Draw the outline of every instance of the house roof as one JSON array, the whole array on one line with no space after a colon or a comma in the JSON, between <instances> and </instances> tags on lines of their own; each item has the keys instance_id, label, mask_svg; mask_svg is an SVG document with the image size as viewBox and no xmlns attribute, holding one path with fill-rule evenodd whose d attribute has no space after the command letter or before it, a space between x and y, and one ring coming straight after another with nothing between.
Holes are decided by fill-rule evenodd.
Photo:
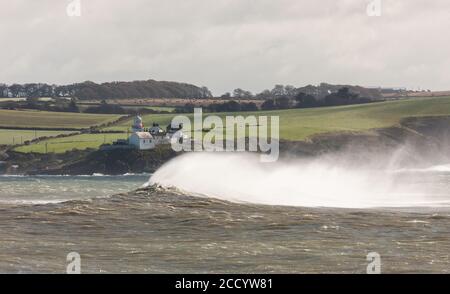
<instances>
[{"instance_id":1,"label":"house roof","mask_svg":"<svg viewBox=\"0 0 450 294\"><path fill-rule=\"evenodd\" d=\"M132 135L135 135L139 137L137 138L144 139L151 139L152 137L152 135L148 132L136 132Z\"/></svg>"}]
</instances>

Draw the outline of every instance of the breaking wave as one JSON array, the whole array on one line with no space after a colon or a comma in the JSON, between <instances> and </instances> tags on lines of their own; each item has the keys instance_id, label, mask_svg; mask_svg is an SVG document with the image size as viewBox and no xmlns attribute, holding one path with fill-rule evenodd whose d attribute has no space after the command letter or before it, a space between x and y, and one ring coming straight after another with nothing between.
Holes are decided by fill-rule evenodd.
<instances>
[{"instance_id":1,"label":"breaking wave","mask_svg":"<svg viewBox=\"0 0 450 294\"><path fill-rule=\"evenodd\" d=\"M64 199L44 200L39 199L25 200L19 200L15 199L17 200L0 200L0 204L22 205L40 205L53 204L57 204L72 201L70 200Z\"/></svg>"},{"instance_id":2,"label":"breaking wave","mask_svg":"<svg viewBox=\"0 0 450 294\"><path fill-rule=\"evenodd\" d=\"M383 207L450 207L450 196L448 190L449 177L445 178L445 183L437 183L433 182L436 177L411 176L400 173L394 173L387 169L373 169L369 167L350 165L341 160L337 161L321 158L306 160L294 160L269 164L259 162L259 157L248 153L190 153L178 157L167 163L154 173L150 179L149 184L155 184L165 187L175 188L198 196L211 197L234 202L276 205L315 207L362 208ZM449 167L449 165L433 167L430 171L442 171Z\"/></svg>"},{"instance_id":3,"label":"breaking wave","mask_svg":"<svg viewBox=\"0 0 450 294\"><path fill-rule=\"evenodd\" d=\"M433 172L450 173L450 164L445 164L447 165L437 165L429 167L424 168L406 169L400 169L395 172L425 172L423 173L429 172Z\"/></svg>"}]
</instances>

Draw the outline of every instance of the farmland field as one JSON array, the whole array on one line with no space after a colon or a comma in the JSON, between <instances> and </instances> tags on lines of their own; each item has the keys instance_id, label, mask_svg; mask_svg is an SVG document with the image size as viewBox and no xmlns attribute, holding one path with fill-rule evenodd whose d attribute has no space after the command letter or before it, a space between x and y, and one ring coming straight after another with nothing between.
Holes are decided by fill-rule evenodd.
<instances>
[{"instance_id":1,"label":"farmland field","mask_svg":"<svg viewBox=\"0 0 450 294\"><path fill-rule=\"evenodd\" d=\"M398 124L401 119L408 117L433 116L445 116L450 115L450 97L442 97L440 98L419 98L364 104L345 106L311 108L252 112L226 113L219 113L218 116L223 117L227 115L240 115L245 116L252 115L259 116L263 115L280 117L280 138L288 140L304 140L311 136L326 133L338 131L348 131L355 132L392 126ZM175 114L150 114L143 116L143 121L145 126L150 126L154 121L164 127L169 124ZM111 130L120 130L125 131L130 128L131 123L131 119L106 129ZM192 113L188 115L192 120Z\"/></svg>"},{"instance_id":2,"label":"farmland field","mask_svg":"<svg viewBox=\"0 0 450 294\"><path fill-rule=\"evenodd\" d=\"M3 102L13 102L26 101L27 99L28 98L24 98L20 97L21 98L0 98L0 103ZM36 99L39 101L52 101L56 99L49 97L48 97L40 97Z\"/></svg>"},{"instance_id":3,"label":"farmland field","mask_svg":"<svg viewBox=\"0 0 450 294\"><path fill-rule=\"evenodd\" d=\"M122 106L123 108L128 109L138 109L142 108L157 111L162 111L171 112L175 110L175 107L161 106Z\"/></svg>"},{"instance_id":4,"label":"farmland field","mask_svg":"<svg viewBox=\"0 0 450 294\"><path fill-rule=\"evenodd\" d=\"M219 116L233 115L280 116L280 138L287 140L304 140L314 135L340 131L359 132L377 128L383 128L398 124L401 119L408 117L433 116L450 116L450 96L441 98L427 98L402 100L346 106L268 111L230 113L220 113ZM84 134L63 138L56 138L30 145L16 148L19 152L45 152L45 143L47 143L47 152L63 152L74 149L98 148L102 143L110 143L117 139L127 139L126 131L130 129L132 118L119 124L105 129L122 131L124 133L108 134ZM151 114L143 116L144 124L147 128L154 122L158 123L164 128L176 114ZM193 118L190 113L188 117Z\"/></svg>"},{"instance_id":5,"label":"farmland field","mask_svg":"<svg viewBox=\"0 0 450 294\"><path fill-rule=\"evenodd\" d=\"M34 128L48 128L59 129L74 128L79 129L111 122L122 116L120 115L91 114L58 112L51 112L27 110L0 110L0 127L16 127L33 129Z\"/></svg>"},{"instance_id":6,"label":"farmland field","mask_svg":"<svg viewBox=\"0 0 450 294\"><path fill-rule=\"evenodd\" d=\"M28 140L32 140L39 137L53 137L62 134L66 134L73 133L73 131L44 131L22 130L14 130L0 129L0 145L6 145L21 144Z\"/></svg>"},{"instance_id":7,"label":"farmland field","mask_svg":"<svg viewBox=\"0 0 450 294\"><path fill-rule=\"evenodd\" d=\"M221 103L228 102L232 100L235 100L243 102L252 102L259 106L265 101L261 99L238 99L232 98L228 99L216 98L194 99L182 98L131 98L129 99L108 99L107 102L109 104L116 104L126 106L136 106L143 107L147 106L154 107L172 107L183 106L188 103L193 104L197 106L204 105L204 106L209 105L213 103ZM97 105L102 102L98 100L84 100L81 102L83 105L92 104Z\"/></svg>"},{"instance_id":8,"label":"farmland field","mask_svg":"<svg viewBox=\"0 0 450 294\"><path fill-rule=\"evenodd\" d=\"M15 102L24 101L27 99L25 98L0 98L0 103L3 102Z\"/></svg>"},{"instance_id":9,"label":"farmland field","mask_svg":"<svg viewBox=\"0 0 450 294\"><path fill-rule=\"evenodd\" d=\"M149 106L141 105L143 106L129 105L119 105L123 108L127 110L150 109L148 110L160 111L171 112L175 110L175 107L163 106ZM87 108L92 107L98 106L101 104L83 103L79 103L78 106L81 111L85 111Z\"/></svg>"},{"instance_id":10,"label":"farmland field","mask_svg":"<svg viewBox=\"0 0 450 294\"><path fill-rule=\"evenodd\" d=\"M102 144L107 143L111 143L115 140L120 139L127 139L127 133L119 133L117 134L81 134L73 136L62 138L54 138L43 141L29 145L17 147L15 151L27 153L29 152L44 153L48 152L61 153L75 149L82 150L90 148L98 149Z\"/></svg>"}]
</instances>

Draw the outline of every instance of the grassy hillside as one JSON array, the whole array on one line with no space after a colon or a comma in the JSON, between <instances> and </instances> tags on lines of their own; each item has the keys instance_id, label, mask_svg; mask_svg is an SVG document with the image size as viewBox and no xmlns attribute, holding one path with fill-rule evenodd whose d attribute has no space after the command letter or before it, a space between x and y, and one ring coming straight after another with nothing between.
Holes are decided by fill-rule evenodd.
<instances>
[{"instance_id":1,"label":"grassy hillside","mask_svg":"<svg viewBox=\"0 0 450 294\"><path fill-rule=\"evenodd\" d=\"M33 129L34 128L59 128L63 129L68 128L88 128L91 126L107 123L117 119L121 116L119 115L89 114L76 113L54 112L37 111L27 110L22 111L16 110L0 110L0 127L16 127Z\"/></svg>"},{"instance_id":2,"label":"grassy hillside","mask_svg":"<svg viewBox=\"0 0 450 294\"><path fill-rule=\"evenodd\" d=\"M450 115L450 97L444 97L440 98L419 98L366 104L332 107L325 107L305 109L296 109L269 111L249 112L243 112L231 114L223 113L217 114L222 117L229 115L265 115L269 116L274 115L280 117L280 137L287 140L303 140L313 135L337 131L362 131L377 128L388 127L396 124L405 117L434 116ZM143 117L144 125L149 127L154 121L163 126L168 125L173 117L173 114L150 114ZM130 128L131 120L125 121L118 125L106 128L110 130L120 130L125 131ZM188 115L191 119L193 115Z\"/></svg>"},{"instance_id":3,"label":"grassy hillside","mask_svg":"<svg viewBox=\"0 0 450 294\"><path fill-rule=\"evenodd\" d=\"M8 145L21 144L26 141L35 139L39 137L53 137L62 134L66 134L73 133L73 131L44 131L22 130L14 130L0 129L0 145Z\"/></svg>"},{"instance_id":4,"label":"grassy hillside","mask_svg":"<svg viewBox=\"0 0 450 294\"><path fill-rule=\"evenodd\" d=\"M119 139L127 139L127 133L118 134L81 134L73 136L62 138L54 138L43 141L29 145L17 147L15 151L27 153L30 152L43 153L47 152L62 153L69 151L73 149L83 150L88 148L92 148L97 149L101 145L105 143L112 143L112 141Z\"/></svg>"},{"instance_id":5,"label":"grassy hillside","mask_svg":"<svg viewBox=\"0 0 450 294\"><path fill-rule=\"evenodd\" d=\"M433 116L450 116L450 96L441 98L431 98L402 100L358 105L304 109L296 109L273 111L245 112L230 114L222 113L217 115L222 117L229 115L253 115L280 116L280 138L287 140L304 140L314 135L340 131L360 132L376 128L390 127L399 123L401 119L408 117ZM104 142L108 143L114 140L126 138L127 133L120 134L88 134L78 135L66 138L57 138L31 145L17 148L20 152L45 152L45 143L48 143L48 152L62 152L74 149L97 148ZM169 124L174 114L151 114L143 117L145 126L150 126L154 121L163 126ZM111 130L120 130L125 132L130 128L131 120L129 120L106 129Z\"/></svg>"}]
</instances>

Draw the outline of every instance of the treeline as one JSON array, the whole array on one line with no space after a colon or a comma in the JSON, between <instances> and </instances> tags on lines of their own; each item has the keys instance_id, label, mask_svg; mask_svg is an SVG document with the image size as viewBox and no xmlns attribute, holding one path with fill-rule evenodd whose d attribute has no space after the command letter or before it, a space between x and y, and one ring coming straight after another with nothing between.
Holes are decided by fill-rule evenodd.
<instances>
[{"instance_id":1,"label":"treeline","mask_svg":"<svg viewBox=\"0 0 450 294\"><path fill-rule=\"evenodd\" d=\"M108 104L106 100L104 100L98 105L96 105L88 107L83 111L84 113L105 114L137 114L166 113L171 113L167 111L159 111L147 108L133 108L131 109L122 107L122 106L115 104Z\"/></svg>"},{"instance_id":2,"label":"treeline","mask_svg":"<svg viewBox=\"0 0 450 294\"><path fill-rule=\"evenodd\" d=\"M21 109L28 109L45 111L62 112L81 112L76 103L72 98L72 100L64 99L56 101L41 101L36 98L28 98L23 101L10 101L2 102L0 98L0 109L8 109L12 110Z\"/></svg>"},{"instance_id":3,"label":"treeline","mask_svg":"<svg viewBox=\"0 0 450 294\"><path fill-rule=\"evenodd\" d=\"M199 87L191 84L165 81L145 80L147 81L117 82L111 82L98 84L89 81L67 85L52 85L41 83L15 84L12 85L0 84L0 98L31 98L50 97L54 98L63 97L75 98L81 100L96 100L121 99L148 98L196 98L201 99L213 97L210 91L207 87ZM250 91L238 88L230 92L225 93L218 98L229 100L257 99L262 100L273 99L285 97L293 100L300 93L311 95L320 100L344 87L349 89L353 93L357 94L361 97L373 99L382 99L382 97L380 89L371 89L358 86L334 85L322 83L319 86L309 85L297 88L291 85L275 85L272 90L267 89L259 93L254 94Z\"/></svg>"},{"instance_id":4,"label":"treeline","mask_svg":"<svg viewBox=\"0 0 450 294\"><path fill-rule=\"evenodd\" d=\"M207 87L199 87L191 84L165 81L145 80L147 81L117 82L111 82L99 84L89 81L67 85L50 85L42 83L14 84L12 85L0 84L0 98L31 98L50 97L54 98L63 97L70 97L82 100L131 99L134 98L209 98L213 96Z\"/></svg>"},{"instance_id":5,"label":"treeline","mask_svg":"<svg viewBox=\"0 0 450 294\"><path fill-rule=\"evenodd\" d=\"M382 100L374 100L369 98L361 97L358 94L351 92L349 88L343 87L336 92L328 94L325 98L320 99L312 95L301 92L293 96L282 95L274 98L265 99L259 108L254 102L238 102L234 100L228 101L224 103L215 103L208 105L197 106L193 104L189 103L175 109L175 112L182 113L192 113L195 107L201 107L206 112L232 112L247 111L268 110L300 108L306 108L332 106L346 105L368 103Z\"/></svg>"},{"instance_id":6,"label":"treeline","mask_svg":"<svg viewBox=\"0 0 450 294\"><path fill-rule=\"evenodd\" d=\"M329 94L322 99L319 99L312 95L304 93L298 93L294 98L290 98L285 96L272 99L266 99L261 106L261 110L287 109L292 108L309 108L316 107L335 106L368 103L381 100L373 100L369 98L361 97L357 94L351 92L349 88L345 87L338 90L337 92Z\"/></svg>"},{"instance_id":7,"label":"treeline","mask_svg":"<svg viewBox=\"0 0 450 294\"><path fill-rule=\"evenodd\" d=\"M69 100L43 101L38 100L38 98L28 98L24 101L14 101L0 102L0 108L3 109L15 110L20 109L29 109L45 111L61 112L65 112L103 114L137 114L166 113L171 113L167 111L159 111L147 108L126 108L116 104L108 104L106 100L103 100L100 104L96 104L85 108L80 108L74 99Z\"/></svg>"},{"instance_id":8,"label":"treeline","mask_svg":"<svg viewBox=\"0 0 450 294\"><path fill-rule=\"evenodd\" d=\"M222 103L214 103L207 105L201 106L197 106L191 103L188 103L183 106L176 107L174 112L179 113L192 113L195 108L201 107L203 111L208 112L228 112L251 111L255 111L259 110L258 106L253 102L238 102L233 100Z\"/></svg>"},{"instance_id":9,"label":"treeline","mask_svg":"<svg viewBox=\"0 0 450 294\"><path fill-rule=\"evenodd\" d=\"M313 96L317 99L321 100L330 94L338 92L339 89L348 88L351 92L363 97L369 98L375 100L383 98L379 89L364 88L359 86L341 85L333 85L325 83L321 83L319 86L309 85L297 88L291 85L283 85L279 84L274 86L271 90L267 89L259 93L254 94L250 91L245 90L238 88L231 92L233 93L227 92L220 96L220 98L227 99L259 99L264 100L282 98L295 99L296 96L302 93Z\"/></svg>"}]
</instances>

